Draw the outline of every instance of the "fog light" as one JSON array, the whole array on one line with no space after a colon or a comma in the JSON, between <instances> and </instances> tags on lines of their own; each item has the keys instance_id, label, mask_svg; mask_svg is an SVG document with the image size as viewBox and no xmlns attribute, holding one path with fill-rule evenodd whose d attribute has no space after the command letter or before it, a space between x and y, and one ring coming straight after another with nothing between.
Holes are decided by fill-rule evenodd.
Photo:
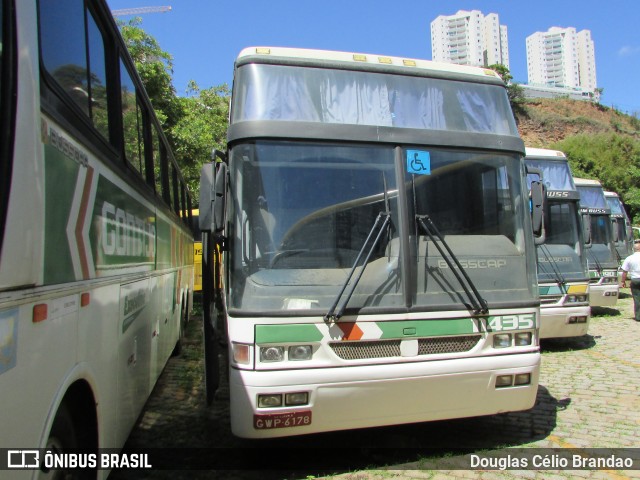
<instances>
[{"instance_id":1,"label":"fog light","mask_svg":"<svg viewBox=\"0 0 640 480\"><path fill-rule=\"evenodd\" d=\"M522 374L516 374L514 380L514 385L529 385L531 382L531 374L529 373L526 373Z\"/></svg>"},{"instance_id":2,"label":"fog light","mask_svg":"<svg viewBox=\"0 0 640 480\"><path fill-rule=\"evenodd\" d=\"M269 347L260 347L260 358L261 362L279 362L284 360L284 347L278 347L273 346Z\"/></svg>"},{"instance_id":3,"label":"fog light","mask_svg":"<svg viewBox=\"0 0 640 480\"><path fill-rule=\"evenodd\" d=\"M289 347L288 352L288 359L296 361L297 360L309 360L312 358L313 350L311 345L298 345Z\"/></svg>"},{"instance_id":4,"label":"fog light","mask_svg":"<svg viewBox=\"0 0 640 480\"><path fill-rule=\"evenodd\" d=\"M263 408L274 407L278 407L282 406L282 394L264 394L262 395L258 395L258 407Z\"/></svg>"},{"instance_id":5,"label":"fog light","mask_svg":"<svg viewBox=\"0 0 640 480\"><path fill-rule=\"evenodd\" d=\"M233 359L235 363L242 364L250 364L250 346L244 344L232 343Z\"/></svg>"},{"instance_id":6,"label":"fog light","mask_svg":"<svg viewBox=\"0 0 640 480\"><path fill-rule=\"evenodd\" d=\"M511 334L495 334L493 337L493 347L496 348L506 348L511 346Z\"/></svg>"},{"instance_id":7,"label":"fog light","mask_svg":"<svg viewBox=\"0 0 640 480\"><path fill-rule=\"evenodd\" d=\"M503 375L501 376L497 376L496 379L496 385L495 383L496 388L502 388L512 386L513 382L513 376L509 375Z\"/></svg>"},{"instance_id":8,"label":"fog light","mask_svg":"<svg viewBox=\"0 0 640 480\"><path fill-rule=\"evenodd\" d=\"M295 406L304 405L308 404L308 399L309 397L308 392L296 392L294 393L289 393L285 394L285 405L290 406Z\"/></svg>"},{"instance_id":9,"label":"fog light","mask_svg":"<svg viewBox=\"0 0 640 480\"><path fill-rule=\"evenodd\" d=\"M530 332L523 332L519 333L514 334L514 342L515 346L523 346L530 345L532 342L532 333Z\"/></svg>"}]
</instances>

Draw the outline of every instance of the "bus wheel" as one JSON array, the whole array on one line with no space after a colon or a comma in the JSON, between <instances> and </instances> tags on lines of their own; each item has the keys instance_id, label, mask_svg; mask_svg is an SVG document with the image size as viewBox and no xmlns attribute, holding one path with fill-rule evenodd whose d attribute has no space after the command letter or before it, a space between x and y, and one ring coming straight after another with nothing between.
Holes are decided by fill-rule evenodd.
<instances>
[{"instance_id":1,"label":"bus wheel","mask_svg":"<svg viewBox=\"0 0 640 480\"><path fill-rule=\"evenodd\" d=\"M213 327L212 323L218 315L212 301L210 308L210 315L203 315L203 329L205 360L204 358L206 401L207 405L211 405L214 399L214 395L218 388L220 380L219 375L219 347L215 329Z\"/></svg>"},{"instance_id":2,"label":"bus wheel","mask_svg":"<svg viewBox=\"0 0 640 480\"><path fill-rule=\"evenodd\" d=\"M177 356L181 354L185 336L186 334L186 323L188 319L188 303L186 297L182 303L181 301L179 326L178 339L174 348L172 352L172 356Z\"/></svg>"},{"instance_id":3,"label":"bus wheel","mask_svg":"<svg viewBox=\"0 0 640 480\"><path fill-rule=\"evenodd\" d=\"M60 453L78 448L78 437L73 419L64 401L60 406L55 418L46 443L46 449L50 450L54 453ZM82 478L82 470L73 470L71 471L45 468L43 459L41 459L41 469L39 479L68 480L69 479Z\"/></svg>"}]
</instances>

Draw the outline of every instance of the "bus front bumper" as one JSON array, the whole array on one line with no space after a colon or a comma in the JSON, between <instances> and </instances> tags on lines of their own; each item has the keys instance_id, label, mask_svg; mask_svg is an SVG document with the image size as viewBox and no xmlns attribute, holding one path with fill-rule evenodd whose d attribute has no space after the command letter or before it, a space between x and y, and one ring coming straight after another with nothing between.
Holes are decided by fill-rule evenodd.
<instances>
[{"instance_id":1,"label":"bus front bumper","mask_svg":"<svg viewBox=\"0 0 640 480\"><path fill-rule=\"evenodd\" d=\"M406 362L393 364L271 371L230 370L231 429L234 435L245 438L265 438L304 434L487 415L505 412L527 410L534 405L537 393L540 363L540 354L536 351L528 353L423 362ZM258 395L288 394L308 391L308 404L296 407L268 408L257 408ZM526 385L496 387L496 377L530 374L530 383Z\"/></svg>"},{"instance_id":2,"label":"bus front bumper","mask_svg":"<svg viewBox=\"0 0 640 480\"><path fill-rule=\"evenodd\" d=\"M540 315L540 329L539 334L541 339L550 338L577 337L585 335L588 329L588 324L590 316L590 306L581 306L579 307L542 307Z\"/></svg>"},{"instance_id":3,"label":"bus front bumper","mask_svg":"<svg viewBox=\"0 0 640 480\"><path fill-rule=\"evenodd\" d=\"M595 285L591 284L589 290L589 302L592 307L608 307L615 306L617 302L619 290L619 286L617 284Z\"/></svg>"}]
</instances>

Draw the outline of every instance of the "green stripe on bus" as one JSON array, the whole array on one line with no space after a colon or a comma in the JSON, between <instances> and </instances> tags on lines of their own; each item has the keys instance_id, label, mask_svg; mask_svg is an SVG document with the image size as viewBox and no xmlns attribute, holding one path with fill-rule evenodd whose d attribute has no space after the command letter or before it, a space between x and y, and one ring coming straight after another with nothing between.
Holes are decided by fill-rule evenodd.
<instances>
[{"instance_id":1,"label":"green stripe on bus","mask_svg":"<svg viewBox=\"0 0 640 480\"><path fill-rule=\"evenodd\" d=\"M275 343L302 342L317 342L322 340L323 335L314 324L294 324L290 325L256 325L256 344Z\"/></svg>"},{"instance_id":2,"label":"green stripe on bus","mask_svg":"<svg viewBox=\"0 0 640 480\"><path fill-rule=\"evenodd\" d=\"M382 334L381 339L388 339L412 337L425 337L468 334L477 332L477 328L474 328L474 321L468 317L461 319L445 319L406 321L399 321L377 322L377 326L382 330Z\"/></svg>"}]
</instances>

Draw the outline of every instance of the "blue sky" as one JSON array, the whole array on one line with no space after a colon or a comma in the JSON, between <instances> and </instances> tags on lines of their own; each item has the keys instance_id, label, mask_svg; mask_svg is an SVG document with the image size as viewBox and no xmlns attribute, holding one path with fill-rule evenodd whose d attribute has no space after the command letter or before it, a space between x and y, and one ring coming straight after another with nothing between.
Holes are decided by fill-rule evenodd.
<instances>
[{"instance_id":1,"label":"blue sky","mask_svg":"<svg viewBox=\"0 0 640 480\"><path fill-rule=\"evenodd\" d=\"M174 85L179 95L184 95L189 81L194 79L202 89L225 83L231 85L234 58L246 46L279 46L336 50L424 59L431 59L430 22L439 15L450 15L459 10L480 10L483 14L498 13L501 25L507 25L510 54L510 69L516 83L527 83L525 38L531 34L555 26L590 30L595 44L597 84L604 89L601 103L640 116L640 0L581 0L539 0L532 2L509 0L397 0L393 1L363 0L107 0L111 9L171 5L172 11L164 13L149 13L142 15L142 28L157 39L161 48L174 56ZM119 17L126 21L132 17Z\"/></svg>"}]
</instances>

